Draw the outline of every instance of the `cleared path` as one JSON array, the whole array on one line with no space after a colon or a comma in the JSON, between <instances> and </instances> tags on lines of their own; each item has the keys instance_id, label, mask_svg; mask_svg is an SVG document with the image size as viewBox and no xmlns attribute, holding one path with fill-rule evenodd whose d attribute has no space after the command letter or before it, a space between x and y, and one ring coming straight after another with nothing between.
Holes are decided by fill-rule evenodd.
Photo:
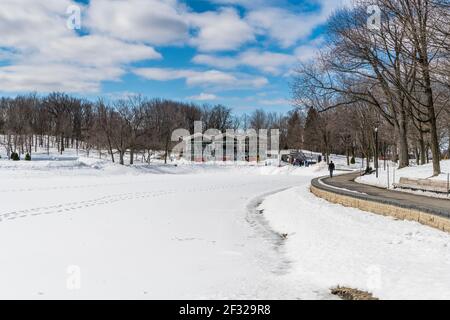
<instances>
[{"instance_id":1,"label":"cleared path","mask_svg":"<svg viewBox=\"0 0 450 320\"><path fill-rule=\"evenodd\" d=\"M448 218L450 218L450 200L435 198L385 189L357 183L354 180L361 174L357 173L346 174L329 178L318 178L313 180L312 183L317 188L355 198L393 205L403 208L418 210L424 212Z\"/></svg>"}]
</instances>

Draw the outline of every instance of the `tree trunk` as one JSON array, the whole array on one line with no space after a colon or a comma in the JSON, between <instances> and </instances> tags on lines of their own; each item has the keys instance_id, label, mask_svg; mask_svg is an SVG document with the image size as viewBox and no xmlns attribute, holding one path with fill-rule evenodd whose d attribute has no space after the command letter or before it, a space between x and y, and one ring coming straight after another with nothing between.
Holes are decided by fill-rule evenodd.
<instances>
[{"instance_id":1,"label":"tree trunk","mask_svg":"<svg viewBox=\"0 0 450 320\"><path fill-rule=\"evenodd\" d=\"M168 148L169 150L169 140L167 137L165 145L165 160L164 158L165 164L167 164L168 155L169 151Z\"/></svg>"},{"instance_id":2,"label":"tree trunk","mask_svg":"<svg viewBox=\"0 0 450 320\"><path fill-rule=\"evenodd\" d=\"M399 160L399 169L404 168L409 166L409 156L408 147L407 134L406 123L403 112L402 114L402 118L403 118L399 123L397 129L398 134Z\"/></svg>"},{"instance_id":3,"label":"tree trunk","mask_svg":"<svg viewBox=\"0 0 450 320\"><path fill-rule=\"evenodd\" d=\"M420 162L420 157L419 148L418 150L417 145L414 149L415 157L416 161L416 165L419 165L420 164L419 160Z\"/></svg>"},{"instance_id":4,"label":"tree trunk","mask_svg":"<svg viewBox=\"0 0 450 320\"><path fill-rule=\"evenodd\" d=\"M120 165L124 165L124 153L121 149L119 152L120 160Z\"/></svg>"},{"instance_id":5,"label":"tree trunk","mask_svg":"<svg viewBox=\"0 0 450 320\"><path fill-rule=\"evenodd\" d=\"M347 147L346 154L347 162L347 166L350 166L350 151L349 147Z\"/></svg>"},{"instance_id":6,"label":"tree trunk","mask_svg":"<svg viewBox=\"0 0 450 320\"><path fill-rule=\"evenodd\" d=\"M427 105L430 128L430 133L431 151L433 159L433 176L437 176L441 173L440 162L440 149L438 136L437 131L437 125L436 116L434 108L434 102L433 91L431 83L431 79L429 69L429 63L422 63L423 76L425 81L425 93L427 97Z\"/></svg>"},{"instance_id":7,"label":"tree trunk","mask_svg":"<svg viewBox=\"0 0 450 320\"><path fill-rule=\"evenodd\" d=\"M130 165L133 165L134 163L134 149L131 149L130 152Z\"/></svg>"},{"instance_id":8,"label":"tree trunk","mask_svg":"<svg viewBox=\"0 0 450 320\"><path fill-rule=\"evenodd\" d=\"M108 146L112 161L112 163L115 163L115 159L114 155L111 141L109 137L110 136L107 136Z\"/></svg>"},{"instance_id":9,"label":"tree trunk","mask_svg":"<svg viewBox=\"0 0 450 320\"><path fill-rule=\"evenodd\" d=\"M439 141L437 133L437 125L436 116L434 108L434 101L432 84L431 82L430 67L428 51L428 45L426 41L426 31L422 30L425 34L421 34L420 44L416 47L419 47L420 62L422 69L422 74L424 82L425 94L427 98L427 103L428 115L430 126L430 134L431 150L433 159L433 176L437 176L441 173L440 162L440 150Z\"/></svg>"},{"instance_id":10,"label":"tree trunk","mask_svg":"<svg viewBox=\"0 0 450 320\"><path fill-rule=\"evenodd\" d=\"M9 160L11 157L12 146L11 143L11 135L8 135L7 141L8 139L7 146L8 144L7 151L7 156Z\"/></svg>"},{"instance_id":11,"label":"tree trunk","mask_svg":"<svg viewBox=\"0 0 450 320\"><path fill-rule=\"evenodd\" d=\"M423 132L420 132L419 142L420 154L420 163L421 165L425 165L426 163L426 151L425 142L423 134Z\"/></svg>"},{"instance_id":12,"label":"tree trunk","mask_svg":"<svg viewBox=\"0 0 450 320\"><path fill-rule=\"evenodd\" d=\"M434 107L429 109L430 119L431 117L430 125L431 133L430 131L431 145L431 151L433 159L433 176L437 176L441 173L440 160L440 150L439 141L437 133L437 128L435 115L434 111Z\"/></svg>"},{"instance_id":13,"label":"tree trunk","mask_svg":"<svg viewBox=\"0 0 450 320\"><path fill-rule=\"evenodd\" d=\"M64 142L64 137L62 134L61 138L60 153L62 156L64 149L65 151Z\"/></svg>"}]
</instances>

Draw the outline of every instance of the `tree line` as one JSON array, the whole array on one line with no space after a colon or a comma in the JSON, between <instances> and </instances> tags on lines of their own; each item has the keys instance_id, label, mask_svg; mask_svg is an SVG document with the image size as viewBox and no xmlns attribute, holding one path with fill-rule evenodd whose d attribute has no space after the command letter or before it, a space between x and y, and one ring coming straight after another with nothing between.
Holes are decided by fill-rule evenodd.
<instances>
[{"instance_id":1,"label":"tree line","mask_svg":"<svg viewBox=\"0 0 450 320\"><path fill-rule=\"evenodd\" d=\"M201 121L205 129L217 129L224 133L227 129L242 130L251 129L279 129L282 148L302 148L304 116L298 110L287 114L269 113L259 109L250 114L238 115L234 114L231 108L221 105L210 106L159 99L149 99L142 96L132 96L114 101L99 99L95 102L63 93L56 92L45 96L34 94L20 95L14 98L0 98L0 143L6 150L8 158L17 153L28 154L44 149L49 153L51 148L56 148L61 155L68 148L85 151L88 155L92 152L97 152L101 155L106 150L112 162L125 163L125 155L129 155L129 164L133 164L138 154L143 162L149 162L152 154L156 151L164 153L164 158L166 162L172 148L177 142L171 141L174 130L182 128L194 133L194 121Z\"/></svg>"},{"instance_id":2,"label":"tree line","mask_svg":"<svg viewBox=\"0 0 450 320\"><path fill-rule=\"evenodd\" d=\"M432 159L434 176L441 173L440 160L450 154L450 32L450 0L358 0L352 7L339 10L328 21L324 47L313 62L302 64L296 71L292 87L296 106L308 113L306 140L313 147L327 154L336 147L347 153L357 153L368 159L379 154L398 162L400 169L409 165L412 157L422 165ZM373 25L372 12L368 13L368 8L379 8L379 25ZM375 145L376 127L380 135L380 143Z\"/></svg>"}]
</instances>

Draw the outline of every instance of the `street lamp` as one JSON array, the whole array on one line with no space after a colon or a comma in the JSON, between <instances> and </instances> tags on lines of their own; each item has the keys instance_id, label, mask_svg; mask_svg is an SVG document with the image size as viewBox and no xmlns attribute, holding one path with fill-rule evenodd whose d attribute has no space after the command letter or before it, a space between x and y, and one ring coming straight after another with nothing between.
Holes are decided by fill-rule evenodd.
<instances>
[{"instance_id":1,"label":"street lamp","mask_svg":"<svg viewBox=\"0 0 450 320\"><path fill-rule=\"evenodd\" d=\"M378 161L378 127L376 127L375 130L375 157L376 175L377 180L379 176Z\"/></svg>"}]
</instances>

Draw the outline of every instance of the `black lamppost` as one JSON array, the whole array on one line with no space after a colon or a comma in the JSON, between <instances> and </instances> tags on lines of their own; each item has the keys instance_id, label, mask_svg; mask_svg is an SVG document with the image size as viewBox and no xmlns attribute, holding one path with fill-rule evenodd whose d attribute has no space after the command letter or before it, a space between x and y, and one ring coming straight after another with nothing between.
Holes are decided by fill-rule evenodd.
<instances>
[{"instance_id":1,"label":"black lamppost","mask_svg":"<svg viewBox=\"0 0 450 320\"><path fill-rule=\"evenodd\" d=\"M375 158L376 174L376 178L380 177L379 176L378 159L378 127L376 127L375 130Z\"/></svg>"}]
</instances>

